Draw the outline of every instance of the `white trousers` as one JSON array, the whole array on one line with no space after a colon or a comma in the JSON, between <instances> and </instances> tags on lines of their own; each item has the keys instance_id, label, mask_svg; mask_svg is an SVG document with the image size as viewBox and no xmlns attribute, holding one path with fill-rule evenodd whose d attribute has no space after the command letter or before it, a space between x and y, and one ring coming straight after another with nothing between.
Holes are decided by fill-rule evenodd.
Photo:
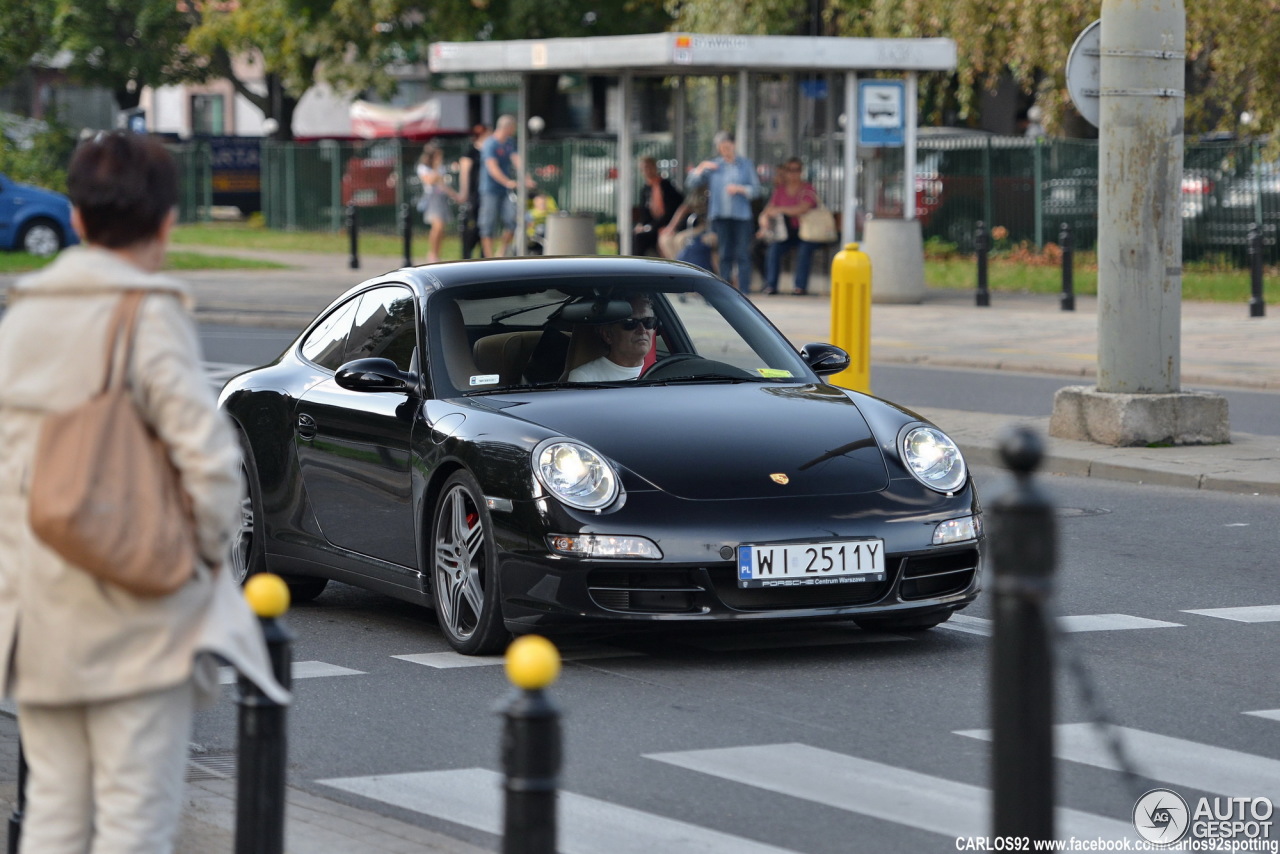
<instances>
[{"instance_id":1,"label":"white trousers","mask_svg":"<svg viewBox=\"0 0 1280 854\"><path fill-rule=\"evenodd\" d=\"M19 704L18 723L29 770L26 807L22 823L20 854L171 854L182 812L184 776L194 705L194 689L189 681L177 687L111 701L57 706Z\"/></svg>"}]
</instances>

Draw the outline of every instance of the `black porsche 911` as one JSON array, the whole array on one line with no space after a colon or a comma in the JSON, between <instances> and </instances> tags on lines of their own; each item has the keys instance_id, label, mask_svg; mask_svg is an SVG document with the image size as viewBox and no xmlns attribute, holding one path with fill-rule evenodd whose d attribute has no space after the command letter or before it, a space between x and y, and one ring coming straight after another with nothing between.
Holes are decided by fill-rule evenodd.
<instances>
[{"instance_id":1,"label":"black porsche 911","mask_svg":"<svg viewBox=\"0 0 1280 854\"><path fill-rule=\"evenodd\" d=\"M220 396L244 445L243 522L234 553L239 576L269 569L286 577L298 601L316 597L331 578L434 607L448 644L467 655L499 651L511 634L607 625L849 618L866 627L903 631L933 627L976 598L981 583L982 513L969 473L955 443L929 421L883 400L829 385L820 378L848 367L848 354L832 345L810 344L798 353L749 300L710 273L678 262L622 257L546 257L457 262L397 270L362 282L331 303L275 362L232 378Z\"/></svg>"}]
</instances>

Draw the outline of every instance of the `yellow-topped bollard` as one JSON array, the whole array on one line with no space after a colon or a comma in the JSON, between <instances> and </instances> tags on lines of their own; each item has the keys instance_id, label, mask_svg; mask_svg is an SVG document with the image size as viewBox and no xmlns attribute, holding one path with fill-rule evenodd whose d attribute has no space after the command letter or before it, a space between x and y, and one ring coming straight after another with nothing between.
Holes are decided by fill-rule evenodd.
<instances>
[{"instance_id":1,"label":"yellow-topped bollard","mask_svg":"<svg viewBox=\"0 0 1280 854\"><path fill-rule=\"evenodd\" d=\"M850 358L850 366L845 370L827 379L831 384L863 392L870 393L871 287L871 264L869 256L860 250L858 243L849 243L833 258L831 273L831 343L845 350Z\"/></svg>"},{"instance_id":2,"label":"yellow-topped bollard","mask_svg":"<svg viewBox=\"0 0 1280 854\"><path fill-rule=\"evenodd\" d=\"M556 681L560 672L561 660L557 649L548 639L537 635L525 635L518 638L510 644L505 656L505 668L508 678L516 687L528 690L539 690L547 687Z\"/></svg>"},{"instance_id":3,"label":"yellow-topped bollard","mask_svg":"<svg viewBox=\"0 0 1280 854\"><path fill-rule=\"evenodd\" d=\"M544 689L554 683L560 673L561 659L556 647L545 637L525 634L513 641L506 652L505 667L508 678L516 688L498 710L505 718L501 752L504 777L503 854L555 854L557 834L556 796L561 758L560 714L557 707Z\"/></svg>"},{"instance_id":4,"label":"yellow-topped bollard","mask_svg":"<svg viewBox=\"0 0 1280 854\"><path fill-rule=\"evenodd\" d=\"M262 618L277 618L286 613L290 605L290 593L287 584L277 575L270 573L261 573L251 576L244 584L244 597L256 615Z\"/></svg>"}]
</instances>

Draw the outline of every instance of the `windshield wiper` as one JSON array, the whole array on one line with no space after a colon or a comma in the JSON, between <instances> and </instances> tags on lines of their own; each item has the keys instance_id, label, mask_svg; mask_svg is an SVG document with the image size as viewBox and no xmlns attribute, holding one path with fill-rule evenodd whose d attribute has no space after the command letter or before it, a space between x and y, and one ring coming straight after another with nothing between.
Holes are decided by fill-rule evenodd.
<instances>
[{"instance_id":1,"label":"windshield wiper","mask_svg":"<svg viewBox=\"0 0 1280 854\"><path fill-rule=\"evenodd\" d=\"M520 307L504 310L493 315L490 322L495 323L520 314L541 309L562 305L568 302L572 297L562 300L557 300L552 302L529 306Z\"/></svg>"}]
</instances>

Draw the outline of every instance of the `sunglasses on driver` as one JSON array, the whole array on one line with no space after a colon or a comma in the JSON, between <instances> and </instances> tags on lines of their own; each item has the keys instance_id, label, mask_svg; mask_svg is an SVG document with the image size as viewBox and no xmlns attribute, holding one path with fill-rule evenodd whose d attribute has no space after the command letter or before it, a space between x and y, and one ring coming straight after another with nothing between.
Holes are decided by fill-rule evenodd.
<instances>
[{"instance_id":1,"label":"sunglasses on driver","mask_svg":"<svg viewBox=\"0 0 1280 854\"><path fill-rule=\"evenodd\" d=\"M618 324L623 330L628 331L635 330L637 326L642 326L647 330L652 330L656 328L658 319L654 316L647 316L641 318L631 317L618 322Z\"/></svg>"}]
</instances>

